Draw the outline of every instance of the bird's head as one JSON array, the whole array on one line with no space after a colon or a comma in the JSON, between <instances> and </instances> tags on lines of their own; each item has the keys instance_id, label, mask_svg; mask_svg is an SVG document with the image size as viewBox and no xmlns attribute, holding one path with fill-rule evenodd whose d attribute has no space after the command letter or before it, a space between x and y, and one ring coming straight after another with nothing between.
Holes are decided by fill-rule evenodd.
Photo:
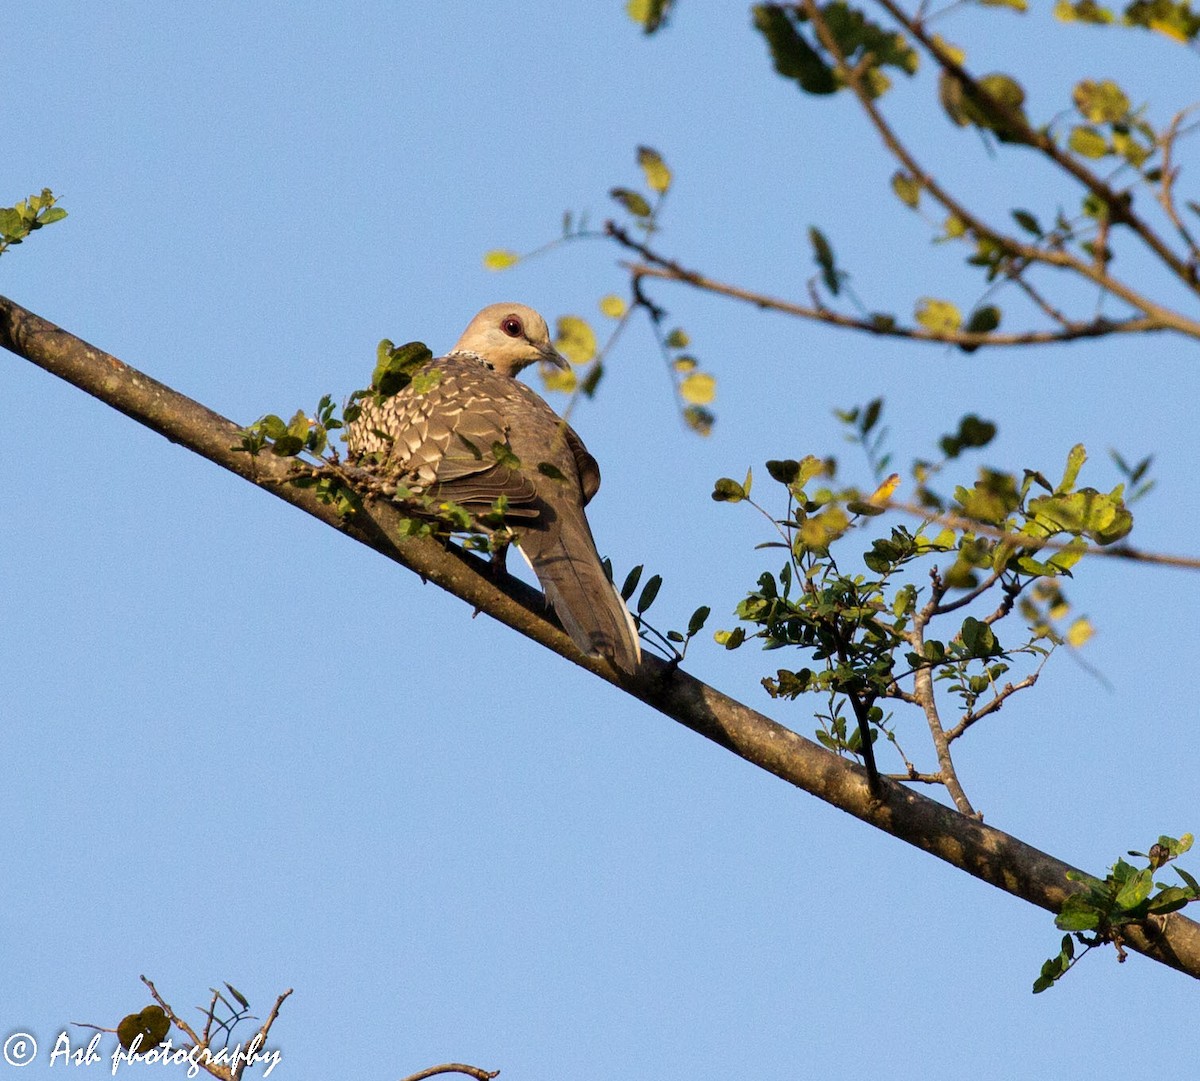
<instances>
[{"instance_id":1,"label":"bird's head","mask_svg":"<svg viewBox=\"0 0 1200 1081\"><path fill-rule=\"evenodd\" d=\"M540 314L525 305L510 303L501 303L487 306L473 318L451 352L471 353L481 358L496 371L507 376L513 376L535 361L544 361L564 370L569 369L569 363L553 346L546 321Z\"/></svg>"}]
</instances>

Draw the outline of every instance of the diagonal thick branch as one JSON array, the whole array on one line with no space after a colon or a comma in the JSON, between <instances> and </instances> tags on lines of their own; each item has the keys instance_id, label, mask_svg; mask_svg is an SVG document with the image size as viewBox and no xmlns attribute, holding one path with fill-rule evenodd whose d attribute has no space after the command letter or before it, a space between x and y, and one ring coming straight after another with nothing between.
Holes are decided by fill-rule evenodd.
<instances>
[{"instance_id":1,"label":"diagonal thick branch","mask_svg":"<svg viewBox=\"0 0 1200 1081\"><path fill-rule=\"evenodd\" d=\"M0 296L0 345L136 420L395 561L752 764L882 830L1034 905L1057 912L1068 894L1081 887L1066 878L1071 866L1017 839L898 784L883 779L880 798L871 796L863 770L688 674L649 656L636 677L623 676L602 661L582 656L564 632L547 618L542 595L518 580L492 574L482 560L428 538L395 539L399 513L389 505L369 505L357 515L343 519L332 506L320 502L313 489L289 484L290 464L267 454L252 457L240 449L241 429L237 425L16 304ZM1129 930L1125 946L1196 978L1200 978L1200 925L1176 913Z\"/></svg>"}]
</instances>

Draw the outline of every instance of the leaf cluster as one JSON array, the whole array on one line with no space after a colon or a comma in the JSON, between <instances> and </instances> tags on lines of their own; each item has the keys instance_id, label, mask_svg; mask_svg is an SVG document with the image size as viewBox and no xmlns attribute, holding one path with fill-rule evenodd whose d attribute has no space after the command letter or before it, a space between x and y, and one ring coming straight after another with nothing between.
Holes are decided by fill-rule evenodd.
<instances>
[{"instance_id":1,"label":"leaf cluster","mask_svg":"<svg viewBox=\"0 0 1200 1081\"><path fill-rule=\"evenodd\" d=\"M40 194L35 194L11 207L0 207L0 255L10 246L20 244L34 231L67 217L67 210L56 205L58 201L49 188L44 188Z\"/></svg>"},{"instance_id":2,"label":"leaf cluster","mask_svg":"<svg viewBox=\"0 0 1200 1081\"><path fill-rule=\"evenodd\" d=\"M882 728L884 699L932 708L935 681L955 704L958 724L937 736L953 741L1027 683L1004 683L1017 656L1026 656L1038 669L1051 649L1065 640L1079 646L1091 631L1086 621L1063 634L1056 627L1070 609L1060 586L1092 544L1108 544L1125 536L1133 524L1119 485L1107 494L1076 483L1086 456L1082 447L1073 448L1059 484L1051 486L1037 470L1018 474L982 467L973 485L957 485L950 500L933 491L933 482L963 453L985 447L996 434L996 425L970 414L938 442L940 458L916 460L911 471L918 501L907 510L925 515L917 529L898 522L883 530L878 520L890 510L901 477L893 472L872 490L835 485L837 461L813 456L767 462L769 476L786 490L787 513L773 516L752 500L753 473L741 481L723 477L714 484L714 501L753 504L770 522L778 537L759 546L785 552L787 560L778 571L765 571L735 611L742 625L717 632L716 640L731 650L754 638L766 649L798 648L807 656L805 666L782 668L762 683L771 696L789 700L814 691L828 699L816 737L833 750L857 752L869 728ZM880 400L838 413L852 442L862 446L878 481L889 465ZM998 627L1015 612L1026 618L1026 633L1001 643ZM857 745L843 733L844 706L861 722ZM854 538L863 570L854 570ZM907 776L918 772L904 759Z\"/></svg>"},{"instance_id":3,"label":"leaf cluster","mask_svg":"<svg viewBox=\"0 0 1200 1081\"><path fill-rule=\"evenodd\" d=\"M657 598L662 584L662 577L655 573L643 585L632 611L635 623L643 637L647 637L658 645L673 663L678 663L684 659L689 644L703 628L711 612L709 606L700 606L692 614L684 631L672 630L661 632L646 620L645 614ZM636 565L627 575L619 591L627 606L637 591L644 571L644 565ZM609 577L613 581L611 563L606 559L604 565Z\"/></svg>"},{"instance_id":4,"label":"leaf cluster","mask_svg":"<svg viewBox=\"0 0 1200 1081\"><path fill-rule=\"evenodd\" d=\"M1070 879L1081 883L1082 888L1067 896L1055 920L1056 927L1067 932L1062 938L1059 953L1046 961L1033 985L1034 994L1052 987L1078 960L1075 949L1077 941L1088 949L1112 943L1121 962L1125 959L1124 941L1126 929L1179 910L1200 899L1200 882L1181 867L1173 868L1183 885L1155 881L1158 870L1192 848L1193 836L1185 833L1180 839L1161 835L1147 853L1132 851L1128 855L1146 860L1146 866L1139 868L1120 858L1103 879L1072 873Z\"/></svg>"}]
</instances>

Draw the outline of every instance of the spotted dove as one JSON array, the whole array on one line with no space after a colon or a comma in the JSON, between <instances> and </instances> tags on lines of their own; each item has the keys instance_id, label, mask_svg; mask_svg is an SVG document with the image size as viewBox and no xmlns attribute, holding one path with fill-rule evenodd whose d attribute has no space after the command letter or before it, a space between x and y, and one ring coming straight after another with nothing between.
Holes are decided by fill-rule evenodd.
<instances>
[{"instance_id":1,"label":"spotted dove","mask_svg":"<svg viewBox=\"0 0 1200 1081\"><path fill-rule=\"evenodd\" d=\"M626 673L636 671L641 655L637 631L626 606L604 571L583 509L600 485L599 467L572 428L515 375L537 360L566 369L569 363L553 348L544 318L520 304L494 304L477 314L449 354L428 362L421 374L440 373L440 378L422 379L379 404L365 398L360 416L347 427L350 459L419 493L454 502L476 516L487 515L501 495L507 498L505 521L515 532L517 546L535 571L548 600L570 636L585 654L604 657Z\"/></svg>"}]
</instances>

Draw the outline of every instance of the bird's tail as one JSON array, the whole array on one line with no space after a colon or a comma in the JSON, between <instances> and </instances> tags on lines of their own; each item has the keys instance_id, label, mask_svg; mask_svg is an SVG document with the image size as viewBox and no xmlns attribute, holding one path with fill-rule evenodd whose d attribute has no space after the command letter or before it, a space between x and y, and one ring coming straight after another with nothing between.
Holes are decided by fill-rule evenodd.
<instances>
[{"instance_id":1,"label":"bird's tail","mask_svg":"<svg viewBox=\"0 0 1200 1081\"><path fill-rule=\"evenodd\" d=\"M585 654L606 657L616 667L628 673L635 673L641 661L640 643L635 623L618 591L606 574L581 508L576 516L565 509L558 528L549 531L527 530L517 544L532 567L550 604L572 640Z\"/></svg>"}]
</instances>

